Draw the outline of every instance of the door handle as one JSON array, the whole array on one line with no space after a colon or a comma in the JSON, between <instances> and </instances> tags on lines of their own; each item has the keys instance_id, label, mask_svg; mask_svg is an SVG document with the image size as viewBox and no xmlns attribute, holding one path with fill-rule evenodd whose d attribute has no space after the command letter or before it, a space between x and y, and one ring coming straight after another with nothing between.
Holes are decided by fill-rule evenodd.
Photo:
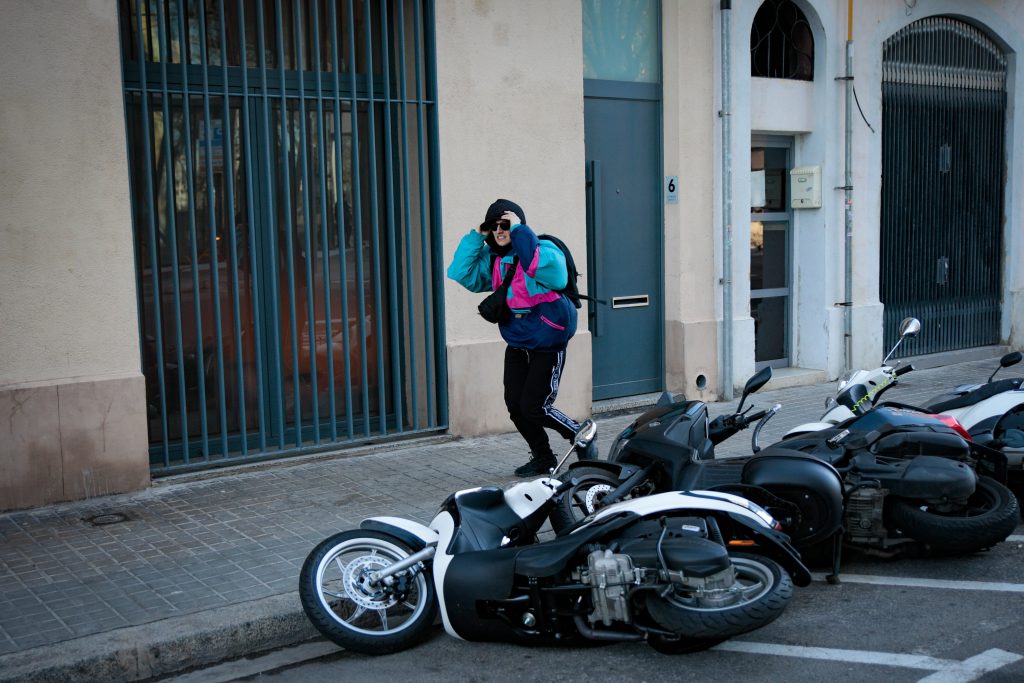
<instances>
[{"instance_id":1,"label":"door handle","mask_svg":"<svg viewBox=\"0 0 1024 683\"><path fill-rule=\"evenodd\" d=\"M602 225L602 216L601 207L602 201L601 162L597 160L590 160L586 165L588 215L587 246L588 266L587 281L589 294L595 300L599 298L597 279L597 263L603 263L603 241L600 236ZM598 337L602 335L602 330L600 316L600 308L593 301L588 304L588 326L593 337Z\"/></svg>"}]
</instances>

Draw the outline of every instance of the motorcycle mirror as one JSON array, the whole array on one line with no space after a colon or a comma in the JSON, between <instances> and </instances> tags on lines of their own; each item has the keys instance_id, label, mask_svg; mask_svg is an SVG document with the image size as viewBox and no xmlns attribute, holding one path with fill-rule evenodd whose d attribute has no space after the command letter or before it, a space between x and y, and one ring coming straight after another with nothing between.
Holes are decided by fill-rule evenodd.
<instances>
[{"instance_id":1,"label":"motorcycle mirror","mask_svg":"<svg viewBox=\"0 0 1024 683\"><path fill-rule=\"evenodd\" d=\"M1007 354L1000 359L1000 366L1003 368L1009 367L1020 362L1024 356L1020 351L1016 351Z\"/></svg>"},{"instance_id":2,"label":"motorcycle mirror","mask_svg":"<svg viewBox=\"0 0 1024 683\"><path fill-rule=\"evenodd\" d=\"M915 337L921 331L921 324L919 320L913 317L908 317L903 320L900 325L899 332L901 338L908 337Z\"/></svg>"},{"instance_id":3,"label":"motorcycle mirror","mask_svg":"<svg viewBox=\"0 0 1024 683\"><path fill-rule=\"evenodd\" d=\"M584 448L592 442L596 436L597 430L597 424L593 419L588 419L581 424L579 429L574 437L574 446Z\"/></svg>"},{"instance_id":4,"label":"motorcycle mirror","mask_svg":"<svg viewBox=\"0 0 1024 683\"><path fill-rule=\"evenodd\" d=\"M1004 355L1000 360L1000 366L991 374L987 382L991 382L999 369L1009 367L1020 362L1024 356L1021 352L1017 351Z\"/></svg>"},{"instance_id":5,"label":"motorcycle mirror","mask_svg":"<svg viewBox=\"0 0 1024 683\"><path fill-rule=\"evenodd\" d=\"M901 322L899 330L900 336L895 344L886 356L881 361L884 366L888 360L905 339L917 336L921 329L921 324L919 320L912 317L908 317Z\"/></svg>"},{"instance_id":6,"label":"motorcycle mirror","mask_svg":"<svg viewBox=\"0 0 1024 683\"><path fill-rule=\"evenodd\" d=\"M764 386L772 378L772 371L770 366L764 368L751 377L747 382L744 388L741 399L736 411L737 413L742 412L743 405L748 395L755 392Z\"/></svg>"},{"instance_id":7,"label":"motorcycle mirror","mask_svg":"<svg viewBox=\"0 0 1024 683\"><path fill-rule=\"evenodd\" d=\"M593 441L597 433L597 423L592 419L588 419L582 423L574 436L572 445L551 471L552 476L559 471L569 456L578 448L582 451Z\"/></svg>"}]
</instances>

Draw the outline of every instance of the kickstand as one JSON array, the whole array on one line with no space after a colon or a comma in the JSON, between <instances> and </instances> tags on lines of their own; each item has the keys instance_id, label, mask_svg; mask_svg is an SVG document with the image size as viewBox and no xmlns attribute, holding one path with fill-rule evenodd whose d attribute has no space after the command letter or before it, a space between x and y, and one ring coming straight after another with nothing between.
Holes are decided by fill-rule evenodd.
<instances>
[{"instance_id":1,"label":"kickstand","mask_svg":"<svg viewBox=\"0 0 1024 683\"><path fill-rule=\"evenodd\" d=\"M826 576L826 581L831 585L836 585L840 584L839 571L841 560L843 533L840 529L833 537L832 568L832 572Z\"/></svg>"}]
</instances>

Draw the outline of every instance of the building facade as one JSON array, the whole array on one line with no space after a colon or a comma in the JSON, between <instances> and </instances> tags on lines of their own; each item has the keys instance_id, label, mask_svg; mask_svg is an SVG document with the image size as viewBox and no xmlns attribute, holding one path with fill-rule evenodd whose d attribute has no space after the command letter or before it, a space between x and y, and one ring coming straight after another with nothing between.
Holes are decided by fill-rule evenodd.
<instances>
[{"instance_id":1,"label":"building facade","mask_svg":"<svg viewBox=\"0 0 1024 683\"><path fill-rule=\"evenodd\" d=\"M501 392L502 340L475 312L478 298L443 277L456 245L498 196L523 205L530 226L568 242L582 273L579 288L599 301L583 304L557 405L572 416L589 415L592 401L669 390L708 400L729 395L763 364L794 381L818 381L876 361L904 315L921 317L925 329L911 354L996 345L1021 346L1021 162L1013 143L1021 134L1019 55L1024 25L1013 0L842 1L526 0L96 0L82 3L9 1L0 33L0 84L5 95L0 120L0 415L0 510L144 488L152 476L441 432L465 435L511 431Z\"/></svg>"}]
</instances>

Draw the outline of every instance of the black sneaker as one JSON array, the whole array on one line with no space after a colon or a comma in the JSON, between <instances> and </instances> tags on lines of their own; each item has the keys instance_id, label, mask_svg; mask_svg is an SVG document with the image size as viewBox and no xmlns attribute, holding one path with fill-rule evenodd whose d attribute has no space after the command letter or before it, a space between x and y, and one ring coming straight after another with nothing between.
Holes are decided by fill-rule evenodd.
<instances>
[{"instance_id":1,"label":"black sneaker","mask_svg":"<svg viewBox=\"0 0 1024 683\"><path fill-rule=\"evenodd\" d=\"M515 469L514 473L518 477L528 477L548 474L555 465L557 460L550 456L546 458L539 458L533 457L525 464Z\"/></svg>"}]
</instances>

